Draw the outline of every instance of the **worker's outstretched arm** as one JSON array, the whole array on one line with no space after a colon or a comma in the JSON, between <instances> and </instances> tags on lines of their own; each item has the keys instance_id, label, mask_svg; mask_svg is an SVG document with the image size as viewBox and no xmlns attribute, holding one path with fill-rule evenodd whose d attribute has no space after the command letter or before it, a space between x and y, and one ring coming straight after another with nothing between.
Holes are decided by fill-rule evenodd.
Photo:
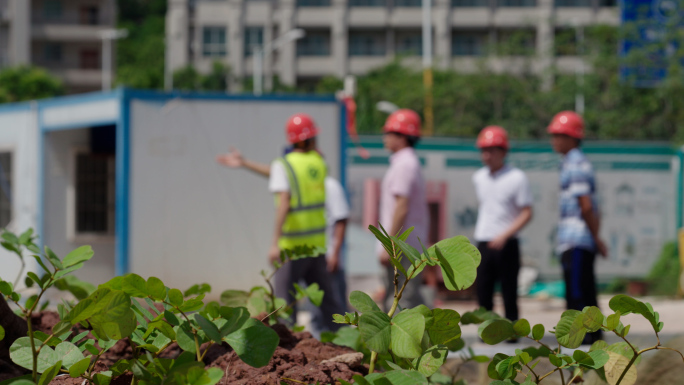
<instances>
[{"instance_id":1,"label":"worker's outstretched arm","mask_svg":"<svg viewBox=\"0 0 684 385\"><path fill-rule=\"evenodd\" d=\"M217 162L228 167L235 168L244 168L259 175L266 177L270 177L270 165L252 161L251 161L243 157L240 151L232 147L231 146L228 153L217 156Z\"/></svg>"},{"instance_id":2,"label":"worker's outstretched arm","mask_svg":"<svg viewBox=\"0 0 684 385\"><path fill-rule=\"evenodd\" d=\"M276 210L274 234L270 250L269 251L269 261L272 263L278 260L280 253L278 242L282 234L282 228L290 208L290 195L289 191L285 191L277 193L278 199L278 204Z\"/></svg>"},{"instance_id":3,"label":"worker's outstretched arm","mask_svg":"<svg viewBox=\"0 0 684 385\"><path fill-rule=\"evenodd\" d=\"M488 243L488 247L497 250L501 250L504 246L507 241L521 230L529 223L533 216L533 211L531 205L523 208L510 226L503 233L499 235Z\"/></svg>"}]
</instances>

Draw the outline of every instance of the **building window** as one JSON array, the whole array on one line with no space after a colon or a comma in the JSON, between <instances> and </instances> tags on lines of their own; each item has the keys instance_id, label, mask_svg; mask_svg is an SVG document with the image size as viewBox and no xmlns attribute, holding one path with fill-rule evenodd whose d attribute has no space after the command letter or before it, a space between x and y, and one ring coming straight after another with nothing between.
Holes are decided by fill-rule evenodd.
<instances>
[{"instance_id":1,"label":"building window","mask_svg":"<svg viewBox=\"0 0 684 385\"><path fill-rule=\"evenodd\" d=\"M506 56L527 56L535 54L536 38L536 31L532 29L521 29L519 30L502 30L498 31L498 40L497 50L499 55Z\"/></svg>"},{"instance_id":2,"label":"building window","mask_svg":"<svg viewBox=\"0 0 684 385\"><path fill-rule=\"evenodd\" d=\"M419 31L413 31L409 32L396 32L396 53L400 55L422 55L422 33Z\"/></svg>"},{"instance_id":3,"label":"building window","mask_svg":"<svg viewBox=\"0 0 684 385\"><path fill-rule=\"evenodd\" d=\"M485 7L489 6L489 0L451 0L451 3L452 7Z\"/></svg>"},{"instance_id":4,"label":"building window","mask_svg":"<svg viewBox=\"0 0 684 385\"><path fill-rule=\"evenodd\" d=\"M326 7L331 5L331 1L329 0L297 0L297 3L296 3L298 7Z\"/></svg>"},{"instance_id":5,"label":"building window","mask_svg":"<svg viewBox=\"0 0 684 385\"><path fill-rule=\"evenodd\" d=\"M591 1L589 0L555 0L555 6L558 7L590 7L591 5Z\"/></svg>"},{"instance_id":6,"label":"building window","mask_svg":"<svg viewBox=\"0 0 684 385\"><path fill-rule=\"evenodd\" d=\"M485 54L486 48L487 36L486 32L454 32L452 36L452 56L481 56Z\"/></svg>"},{"instance_id":7,"label":"building window","mask_svg":"<svg viewBox=\"0 0 684 385\"><path fill-rule=\"evenodd\" d=\"M330 39L330 35L329 31L311 31L307 30L304 38L297 40L297 56L329 56L331 50Z\"/></svg>"},{"instance_id":8,"label":"building window","mask_svg":"<svg viewBox=\"0 0 684 385\"><path fill-rule=\"evenodd\" d=\"M617 5L617 0L599 0L599 6L602 7L616 7Z\"/></svg>"},{"instance_id":9,"label":"building window","mask_svg":"<svg viewBox=\"0 0 684 385\"><path fill-rule=\"evenodd\" d=\"M12 218L12 184L13 186L12 177L12 152L0 152L0 227L4 228L9 224Z\"/></svg>"},{"instance_id":10,"label":"building window","mask_svg":"<svg viewBox=\"0 0 684 385\"><path fill-rule=\"evenodd\" d=\"M503 7L536 7L536 0L498 0L498 6Z\"/></svg>"},{"instance_id":11,"label":"building window","mask_svg":"<svg viewBox=\"0 0 684 385\"><path fill-rule=\"evenodd\" d=\"M244 56L252 56L254 46L263 46L263 27L246 27L244 31Z\"/></svg>"},{"instance_id":12,"label":"building window","mask_svg":"<svg viewBox=\"0 0 684 385\"><path fill-rule=\"evenodd\" d=\"M394 5L398 7L421 7L422 5L422 0L394 0Z\"/></svg>"},{"instance_id":13,"label":"building window","mask_svg":"<svg viewBox=\"0 0 684 385\"><path fill-rule=\"evenodd\" d=\"M204 27L202 37L202 54L206 57L221 57L225 56L227 52L226 45L226 27L214 27Z\"/></svg>"},{"instance_id":14,"label":"building window","mask_svg":"<svg viewBox=\"0 0 684 385\"><path fill-rule=\"evenodd\" d=\"M576 32L574 29L566 28L561 29L556 29L554 39L554 52L556 56L570 56L577 55L577 47Z\"/></svg>"},{"instance_id":15,"label":"building window","mask_svg":"<svg viewBox=\"0 0 684 385\"><path fill-rule=\"evenodd\" d=\"M349 0L349 6L358 7L382 7L386 6L386 0Z\"/></svg>"},{"instance_id":16,"label":"building window","mask_svg":"<svg viewBox=\"0 0 684 385\"><path fill-rule=\"evenodd\" d=\"M86 25L99 25L99 8L96 6L84 6L80 8L80 23Z\"/></svg>"},{"instance_id":17,"label":"building window","mask_svg":"<svg viewBox=\"0 0 684 385\"><path fill-rule=\"evenodd\" d=\"M53 63L58 63L62 61L62 45L57 43L46 43L44 47L44 58L46 62Z\"/></svg>"},{"instance_id":18,"label":"building window","mask_svg":"<svg viewBox=\"0 0 684 385\"><path fill-rule=\"evenodd\" d=\"M349 32L349 56L384 56L386 53L386 36L384 32Z\"/></svg>"},{"instance_id":19,"label":"building window","mask_svg":"<svg viewBox=\"0 0 684 385\"><path fill-rule=\"evenodd\" d=\"M45 0L43 4L43 14L46 19L52 19L61 18L62 16L63 9L61 0Z\"/></svg>"},{"instance_id":20,"label":"building window","mask_svg":"<svg viewBox=\"0 0 684 385\"><path fill-rule=\"evenodd\" d=\"M101 69L100 60L100 52L95 49L84 49L80 51L80 69Z\"/></svg>"},{"instance_id":21,"label":"building window","mask_svg":"<svg viewBox=\"0 0 684 385\"><path fill-rule=\"evenodd\" d=\"M76 158L76 170L75 185L76 233L81 234L92 234L109 235L114 233L115 183L115 159L114 155L85 153L77 153Z\"/></svg>"}]
</instances>

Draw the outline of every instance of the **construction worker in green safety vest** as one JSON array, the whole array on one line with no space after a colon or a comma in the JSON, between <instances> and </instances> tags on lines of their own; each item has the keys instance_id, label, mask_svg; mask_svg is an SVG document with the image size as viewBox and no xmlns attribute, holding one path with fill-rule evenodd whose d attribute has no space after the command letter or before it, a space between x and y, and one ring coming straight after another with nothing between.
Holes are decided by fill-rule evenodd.
<instances>
[{"instance_id":1,"label":"construction worker in green safety vest","mask_svg":"<svg viewBox=\"0 0 684 385\"><path fill-rule=\"evenodd\" d=\"M319 131L312 118L305 114L294 114L288 121L286 125L287 140L293 145L293 150L282 158L278 158L272 163L269 180L269 190L275 195L276 213L273 239L269 252L269 259L271 263L278 261L281 249L290 249L302 245L316 246L322 248L326 248L325 183L327 168L324 160L316 150L316 137ZM277 272L275 278L275 290L277 297L285 298L289 304L294 301L294 284L302 280L307 284L317 283L324 293L332 293L333 289L324 257L319 256L314 258L304 258L286 263ZM324 295L321 310L327 330L337 330L340 326L333 322L332 315L345 310L334 295ZM296 320L296 305L292 320Z\"/></svg>"}]
</instances>

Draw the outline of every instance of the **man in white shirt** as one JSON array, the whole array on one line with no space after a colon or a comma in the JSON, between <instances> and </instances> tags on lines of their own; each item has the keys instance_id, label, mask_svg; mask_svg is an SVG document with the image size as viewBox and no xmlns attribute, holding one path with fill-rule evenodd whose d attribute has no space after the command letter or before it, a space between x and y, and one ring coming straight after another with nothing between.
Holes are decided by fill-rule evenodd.
<instances>
[{"instance_id":1,"label":"man in white shirt","mask_svg":"<svg viewBox=\"0 0 684 385\"><path fill-rule=\"evenodd\" d=\"M485 166L472 175L479 203L479 212L474 236L482 256L481 262L477 270L476 289L480 306L492 311L495 285L499 280L503 297L506 317L513 321L518 320L517 291L517 283L520 264L520 252L517 234L532 219L532 197L527 177L522 171L505 163L505 159L509 146L506 130L497 126L488 126L482 130L477 139L477 146L481 151L481 158Z\"/></svg>"}]
</instances>

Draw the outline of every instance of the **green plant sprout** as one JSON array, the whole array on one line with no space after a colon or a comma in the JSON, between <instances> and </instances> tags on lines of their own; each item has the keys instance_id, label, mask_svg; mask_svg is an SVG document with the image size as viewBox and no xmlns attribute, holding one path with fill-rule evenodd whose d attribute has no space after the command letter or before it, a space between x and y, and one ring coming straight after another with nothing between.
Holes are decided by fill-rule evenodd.
<instances>
[{"instance_id":1,"label":"green plant sprout","mask_svg":"<svg viewBox=\"0 0 684 385\"><path fill-rule=\"evenodd\" d=\"M288 304L285 299L276 297L272 281L279 269L286 263L305 258L315 258L324 254L325 250L319 247L304 246L281 250L279 260L273 264L273 269L270 273L264 270L260 271L267 287L260 286L254 287L249 291L235 290L225 290L220 297L221 304L228 306L245 306L253 316L266 313L270 324L275 324L280 319L290 318L295 304L307 298L316 306L321 306L324 293L316 283L303 288L295 282L295 289L293 293L294 301Z\"/></svg>"},{"instance_id":2,"label":"green plant sprout","mask_svg":"<svg viewBox=\"0 0 684 385\"><path fill-rule=\"evenodd\" d=\"M89 384L108 385L114 377L130 372L133 376L132 385L189 384L215 385L222 377L224 372L217 368L206 369L203 360L209 347L213 344L228 343L242 361L254 367L262 367L268 364L279 342L279 338L276 332L258 320L251 318L248 308L223 306L215 302L203 303L204 295L212 289L208 284L195 285L184 292L167 286L155 276L145 279L135 274L116 277L96 288L68 275L81 268L94 254L89 246L80 247L61 259L48 247L43 254L34 243L33 231L29 230L18 237L7 231L2 234L4 248L17 254L21 260L27 250L46 273L41 277L32 272L27 273L26 284L29 288L36 284L40 290L23 303L21 294L14 284L0 280L0 291L4 299L15 303L28 327L27 336L16 339L10 348L10 357L15 364L31 371L29 375L18 378L14 383L43 385L49 383L57 374L67 374L73 378L82 378ZM31 319L46 291L52 288L71 291L77 299L77 303L64 302L57 307L60 320L49 335L33 329ZM101 356L119 340L126 340L133 350L133 358L119 360L106 371L97 372L96 368ZM176 359L164 358L163 353L175 341L183 351ZM296 253L315 250L287 250L282 263L302 257ZM323 295L313 288L297 289L316 300ZM0 328L0 339L5 337L5 330ZM44 310L48 305L44 301L39 309ZM277 304L272 300L271 308Z\"/></svg>"}]
</instances>

